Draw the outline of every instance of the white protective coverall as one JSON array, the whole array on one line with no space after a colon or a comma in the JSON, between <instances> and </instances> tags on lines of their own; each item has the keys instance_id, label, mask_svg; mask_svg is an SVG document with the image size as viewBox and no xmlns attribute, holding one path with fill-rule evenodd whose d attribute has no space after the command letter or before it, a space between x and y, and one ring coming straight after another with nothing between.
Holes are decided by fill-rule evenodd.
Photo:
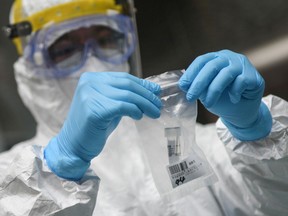
<instances>
[{"instance_id":1,"label":"white protective coverall","mask_svg":"<svg viewBox=\"0 0 288 216\"><path fill-rule=\"evenodd\" d=\"M212 186L194 191L190 195L172 203L164 202L158 193L146 160L140 146L140 139L134 121L127 117L122 119L119 125L109 138L105 147L99 156L92 160L91 168L80 181L76 182L64 180L58 177L51 172L43 159L43 148L59 130L71 103L71 95L79 77L75 76L61 81L51 79L43 80L35 78L29 73L34 68L24 67L21 58L15 66L19 93L25 104L31 111L38 123L36 136L32 139L15 145L11 150L0 154L0 216L21 215L65 215L74 216L79 215L124 216L161 215L165 216L188 215L210 216L221 215L237 216L242 215L288 215L288 168L287 149L288 105L285 101L273 96L268 96L265 101L271 111L274 120L271 133L264 139L252 142L242 142L234 138L219 120L217 124L203 125L196 125L196 141L203 151L215 172L219 181ZM33 9L39 6L46 8L47 4L58 3L58 0L35 4L28 0L24 3ZM129 71L124 67L113 71ZM102 64L94 59L93 66ZM71 0L62 0L63 3Z\"/></svg>"},{"instance_id":2,"label":"white protective coverall","mask_svg":"<svg viewBox=\"0 0 288 216\"><path fill-rule=\"evenodd\" d=\"M251 142L242 142L235 139L219 120L216 125L196 125L196 140L208 159L219 179L213 186L197 190L190 195L181 199L174 203L165 203L158 194L146 161L139 145L139 139L134 121L128 118L123 118L120 124L110 137L102 153L92 161L91 169L95 171L96 175L90 169L80 182L67 181L57 177L48 169L43 160L42 147L47 144L51 134L42 129L42 125L38 125L37 135L32 139L14 146L10 151L5 152L0 155L0 203L1 215L91 215L94 208L93 215L206 215L288 215L287 181L288 175L287 147L288 143L287 133L288 119L288 102L274 96L268 96L264 100L271 111L274 120L272 130L269 136L262 140ZM102 180L99 186L99 181L97 175ZM97 198L96 207L94 207L96 196ZM218 137L216 132L217 127Z\"/></svg>"}]
</instances>

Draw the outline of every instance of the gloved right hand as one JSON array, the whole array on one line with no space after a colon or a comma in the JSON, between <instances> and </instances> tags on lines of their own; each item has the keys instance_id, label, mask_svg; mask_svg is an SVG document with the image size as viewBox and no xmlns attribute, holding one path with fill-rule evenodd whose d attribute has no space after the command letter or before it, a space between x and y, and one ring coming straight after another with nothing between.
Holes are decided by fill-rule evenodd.
<instances>
[{"instance_id":1,"label":"gloved right hand","mask_svg":"<svg viewBox=\"0 0 288 216\"><path fill-rule=\"evenodd\" d=\"M186 92L187 100L192 101L199 99L204 106L211 112L220 117L223 122L235 138L244 141L251 141L264 138L269 134L272 126L272 118L269 109L261 100L264 92L265 82L256 69L245 56L228 50L221 50L223 51L208 53L195 59L180 79L179 84L181 89Z\"/></svg>"},{"instance_id":2,"label":"gloved right hand","mask_svg":"<svg viewBox=\"0 0 288 216\"><path fill-rule=\"evenodd\" d=\"M128 116L134 119L138 120L142 118L143 114L154 119L160 117L161 100L155 95L159 94L161 90L159 85L136 77L124 72L95 72L93 73L84 73L81 77L75 92L68 116L59 134L50 141L44 151L44 156L49 167L54 173L60 177L71 180L77 180L81 179L90 165L90 161L99 154L102 150L108 137L120 122L122 116Z\"/></svg>"}]
</instances>

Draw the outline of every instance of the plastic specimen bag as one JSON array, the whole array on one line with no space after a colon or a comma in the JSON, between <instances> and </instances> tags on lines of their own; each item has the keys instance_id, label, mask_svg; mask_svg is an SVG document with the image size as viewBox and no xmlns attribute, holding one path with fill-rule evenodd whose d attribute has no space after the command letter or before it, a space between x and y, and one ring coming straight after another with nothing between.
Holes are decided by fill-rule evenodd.
<instances>
[{"instance_id":1,"label":"plastic specimen bag","mask_svg":"<svg viewBox=\"0 0 288 216\"><path fill-rule=\"evenodd\" d=\"M160 75L154 76L147 78L150 81L158 83L161 87L162 91L160 96L163 104L160 118L156 119L151 119L145 116L141 121L136 121L136 125L142 142L142 146L149 164L157 189L162 196L171 200L180 198L188 194L201 187L209 185L215 182L217 178L209 164L205 156L197 145L195 139L195 128L197 113L197 106L196 102L192 103L186 100L185 93L180 90L178 86L178 80L184 72L180 70L166 72Z\"/></svg>"}]
</instances>

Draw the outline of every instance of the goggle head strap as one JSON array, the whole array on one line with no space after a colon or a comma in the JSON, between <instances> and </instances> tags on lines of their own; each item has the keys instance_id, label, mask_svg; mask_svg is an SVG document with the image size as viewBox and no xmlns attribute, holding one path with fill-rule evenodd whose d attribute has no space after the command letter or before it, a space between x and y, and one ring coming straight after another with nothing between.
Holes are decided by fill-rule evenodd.
<instances>
[{"instance_id":1,"label":"goggle head strap","mask_svg":"<svg viewBox=\"0 0 288 216\"><path fill-rule=\"evenodd\" d=\"M18 38L19 37L23 37L31 35L31 34L33 30L32 24L28 21L25 21L14 24L9 24L3 27L2 30L4 32L5 36L9 38L10 39Z\"/></svg>"}]
</instances>

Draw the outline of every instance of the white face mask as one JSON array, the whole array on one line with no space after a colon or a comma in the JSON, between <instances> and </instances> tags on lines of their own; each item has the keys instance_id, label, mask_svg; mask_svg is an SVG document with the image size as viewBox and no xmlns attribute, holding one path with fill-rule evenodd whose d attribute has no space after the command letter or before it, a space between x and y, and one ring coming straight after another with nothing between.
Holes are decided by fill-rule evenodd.
<instances>
[{"instance_id":1,"label":"white face mask","mask_svg":"<svg viewBox=\"0 0 288 216\"><path fill-rule=\"evenodd\" d=\"M64 122L70 106L79 78L83 72L106 72L110 71L123 72L129 72L129 66L128 62L118 65L114 65L109 63L103 62L92 56L91 56L80 70L64 78L58 79L38 77L34 75L37 73L31 64L21 58L14 64L15 76L18 87L18 91L24 103L31 111L37 121L39 130L49 136L53 136L57 134L61 128Z\"/></svg>"}]
</instances>

